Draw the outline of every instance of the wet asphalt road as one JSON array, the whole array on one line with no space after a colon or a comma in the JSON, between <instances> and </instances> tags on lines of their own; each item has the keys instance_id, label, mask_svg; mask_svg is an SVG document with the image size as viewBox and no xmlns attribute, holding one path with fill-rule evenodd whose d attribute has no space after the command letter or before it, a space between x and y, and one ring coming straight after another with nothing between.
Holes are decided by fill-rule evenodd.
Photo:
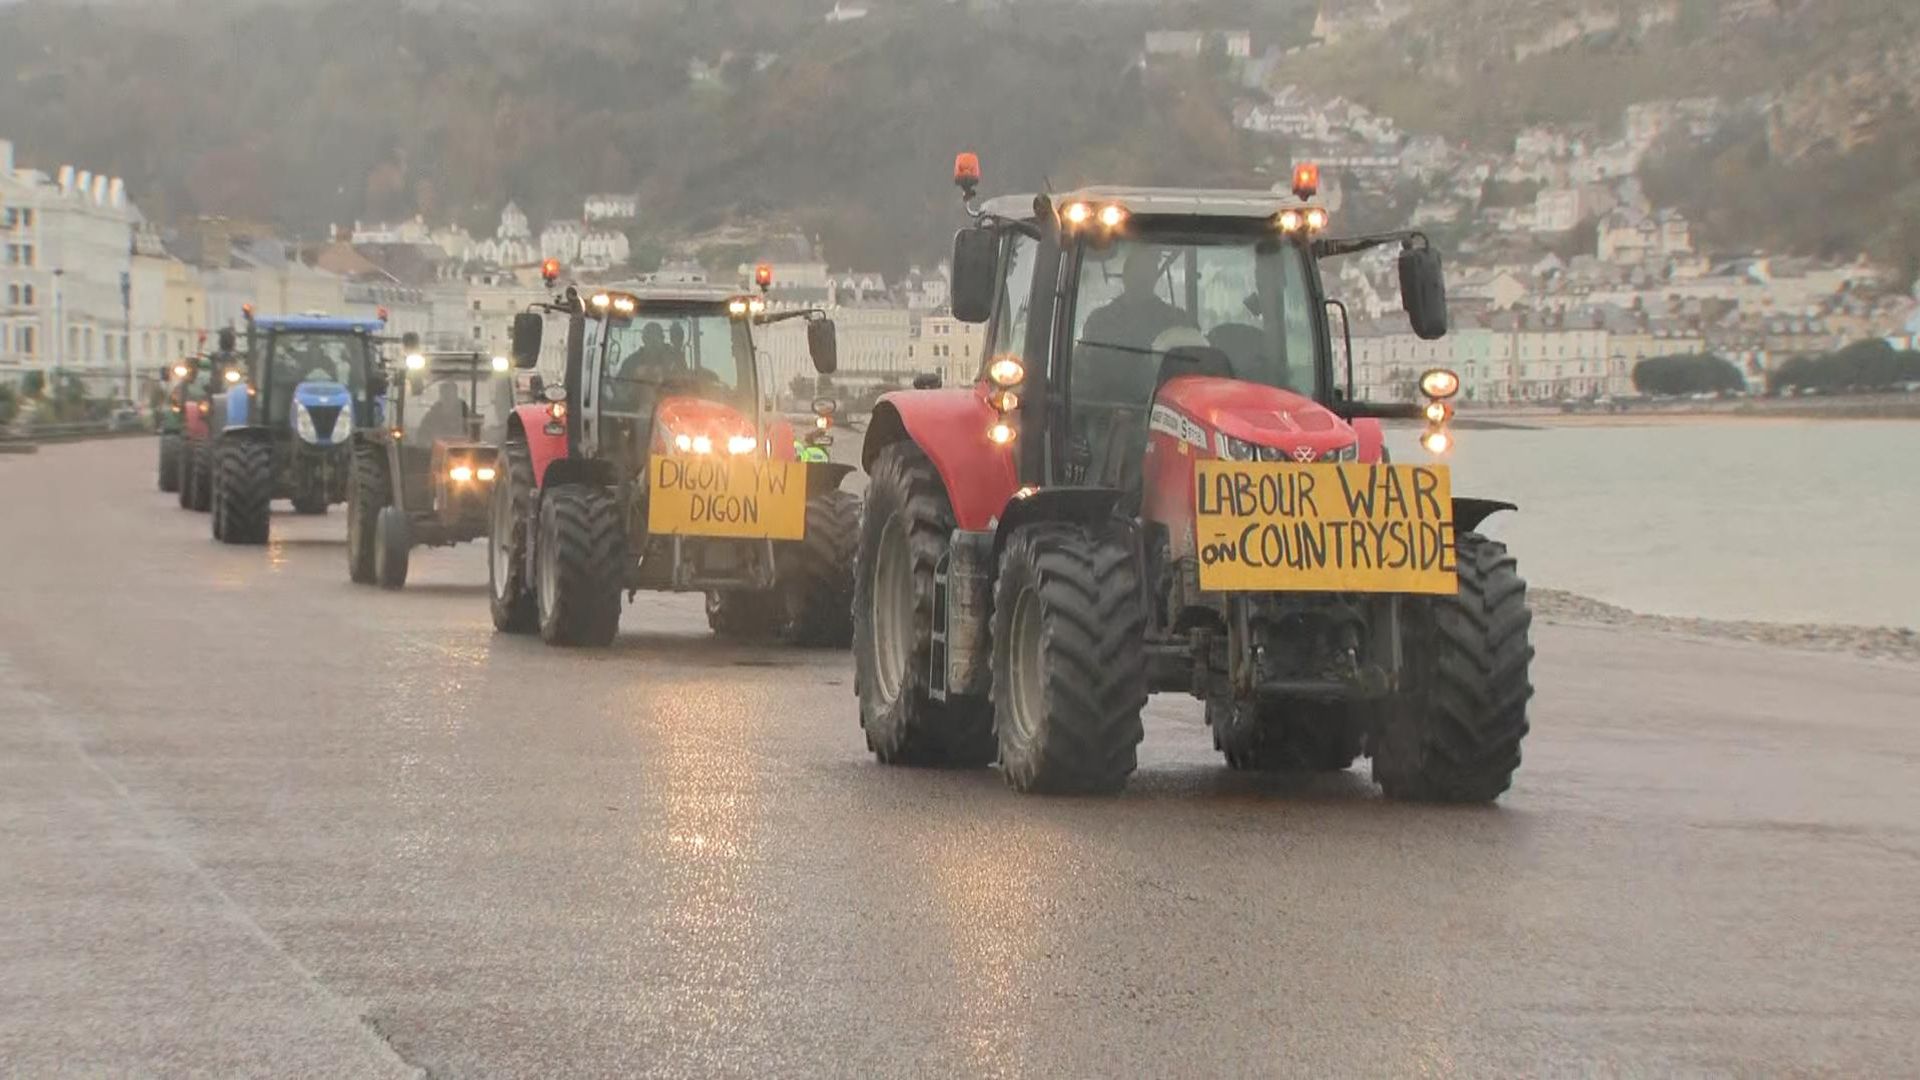
<instances>
[{"instance_id":1,"label":"wet asphalt road","mask_svg":"<svg viewBox=\"0 0 1920 1080\"><path fill-rule=\"evenodd\" d=\"M0 1072L380 1076L849 1075L1914 1075L1920 1072L1920 668L1584 628L1540 627L1535 728L1516 790L1495 810L1386 804L1357 770L1322 780L1259 779L1223 770L1191 700L1155 698L1139 775L1121 799L1062 801L1014 797L994 774L899 771L872 764L858 736L847 655L734 647L709 638L695 599L642 597L611 652L565 652L490 631L480 547L417 553L413 585L392 595L346 583L340 509L320 520L278 516L267 549L224 548L152 486L152 443L144 440L62 446L0 465Z\"/></svg>"}]
</instances>

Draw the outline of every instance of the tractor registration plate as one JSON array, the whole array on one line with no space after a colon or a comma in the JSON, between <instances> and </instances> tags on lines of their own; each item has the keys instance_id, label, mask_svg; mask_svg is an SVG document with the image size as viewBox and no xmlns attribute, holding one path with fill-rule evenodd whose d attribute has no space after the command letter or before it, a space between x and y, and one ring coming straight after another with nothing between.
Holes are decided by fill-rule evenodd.
<instances>
[{"instance_id":1,"label":"tractor registration plate","mask_svg":"<svg viewBox=\"0 0 1920 1080\"><path fill-rule=\"evenodd\" d=\"M785 540L800 540L804 535L807 489L806 467L800 463L707 456L656 455L652 460L648 515L651 534Z\"/></svg>"},{"instance_id":2,"label":"tractor registration plate","mask_svg":"<svg viewBox=\"0 0 1920 1080\"><path fill-rule=\"evenodd\" d=\"M1309 464L1204 460L1196 462L1195 515L1200 588L1209 591L1264 591L1454 593L1457 588L1449 472L1445 465Z\"/></svg>"}]
</instances>

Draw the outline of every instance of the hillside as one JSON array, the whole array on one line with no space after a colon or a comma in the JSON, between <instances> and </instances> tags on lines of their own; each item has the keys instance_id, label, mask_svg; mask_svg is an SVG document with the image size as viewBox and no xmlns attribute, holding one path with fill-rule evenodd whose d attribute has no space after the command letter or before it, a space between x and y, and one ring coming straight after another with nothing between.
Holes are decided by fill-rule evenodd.
<instances>
[{"instance_id":1,"label":"hillside","mask_svg":"<svg viewBox=\"0 0 1920 1080\"><path fill-rule=\"evenodd\" d=\"M1333 0L1214 0L1193 4L869 0L870 18L829 24L829 0L550 0L311 0L303 4L202 0L112 4L27 0L0 8L0 130L32 165L72 160L126 176L144 210L162 220L207 212L268 219L313 238L330 224L422 214L485 230L510 195L538 219L571 213L587 190L639 190L650 230L662 237L690 234L742 213L782 220L822 237L833 262L893 269L936 253L956 220L945 172L956 148L980 149L994 188L1084 180L1264 185L1260 166L1276 149L1231 127L1232 85L1215 57L1137 65L1143 32L1170 27L1249 27L1258 49L1302 45L1319 21L1336 41L1284 57L1273 78L1351 97L1398 119L1401 128L1498 148L1531 122L1616 124L1624 104L1657 97L1765 95L1773 122L1710 147L1678 146L1648 176L1663 197L1693 211L1709 241L1827 252L1866 244L1899 261L1920 260L1920 237L1899 239L1920 198L1910 86L1920 77L1920 4L1896 0ZM1810 186L1848 205L1854 216L1780 215L1775 199Z\"/></svg>"}]
</instances>

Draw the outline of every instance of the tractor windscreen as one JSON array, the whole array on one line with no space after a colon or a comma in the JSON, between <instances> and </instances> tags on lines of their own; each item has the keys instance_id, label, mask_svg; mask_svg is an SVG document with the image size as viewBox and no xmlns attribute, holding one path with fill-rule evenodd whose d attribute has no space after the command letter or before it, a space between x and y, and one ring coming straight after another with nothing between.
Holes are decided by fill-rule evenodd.
<instances>
[{"instance_id":1,"label":"tractor windscreen","mask_svg":"<svg viewBox=\"0 0 1920 1080\"><path fill-rule=\"evenodd\" d=\"M1221 235L1126 238L1101 248L1083 247L1074 312L1071 385L1075 402L1135 406L1151 402L1164 364L1172 363L1170 373L1217 375L1316 395L1317 345L1314 322L1318 314L1305 253L1297 246L1273 236Z\"/></svg>"},{"instance_id":2,"label":"tractor windscreen","mask_svg":"<svg viewBox=\"0 0 1920 1080\"><path fill-rule=\"evenodd\" d=\"M346 386L356 402L363 397L371 358L370 344L365 335L354 333L285 330L273 332L270 348L270 420L275 423L284 422L290 413L294 392L300 383L334 383Z\"/></svg>"},{"instance_id":3,"label":"tractor windscreen","mask_svg":"<svg viewBox=\"0 0 1920 1080\"><path fill-rule=\"evenodd\" d=\"M684 394L739 404L751 400L752 346L746 323L704 306L694 309L648 308L630 321L609 324L604 377L606 399L610 407L627 402L630 410L642 399Z\"/></svg>"}]
</instances>

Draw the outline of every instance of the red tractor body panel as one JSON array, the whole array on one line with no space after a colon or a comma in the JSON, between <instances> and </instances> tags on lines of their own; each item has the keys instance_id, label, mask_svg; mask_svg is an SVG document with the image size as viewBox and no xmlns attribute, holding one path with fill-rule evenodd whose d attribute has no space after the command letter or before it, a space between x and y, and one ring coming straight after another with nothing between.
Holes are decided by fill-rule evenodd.
<instances>
[{"instance_id":1,"label":"red tractor body panel","mask_svg":"<svg viewBox=\"0 0 1920 1080\"><path fill-rule=\"evenodd\" d=\"M789 461L796 460L796 432L790 421L783 417L775 417L769 425L770 457L775 461Z\"/></svg>"},{"instance_id":2,"label":"red tractor body panel","mask_svg":"<svg viewBox=\"0 0 1920 1080\"><path fill-rule=\"evenodd\" d=\"M1194 554L1194 461L1220 458L1217 434L1224 434L1265 450L1278 450L1272 461L1321 461L1357 445L1359 461L1379 461L1381 432L1376 420L1351 426L1305 395L1261 384L1204 376L1183 376L1167 381L1157 396L1143 471L1143 515L1168 527L1171 554L1178 559Z\"/></svg>"},{"instance_id":3,"label":"red tractor body panel","mask_svg":"<svg viewBox=\"0 0 1920 1080\"><path fill-rule=\"evenodd\" d=\"M753 421L730 404L690 396L676 396L661 400L656 407L653 427L655 452L684 452L669 441L679 435L694 437L704 436L711 441L711 453L726 456L728 439L738 436L756 437Z\"/></svg>"},{"instance_id":4,"label":"red tractor body panel","mask_svg":"<svg viewBox=\"0 0 1920 1080\"><path fill-rule=\"evenodd\" d=\"M211 435L206 403L189 401L182 408L182 433L186 439L198 442L210 439Z\"/></svg>"},{"instance_id":5,"label":"red tractor body panel","mask_svg":"<svg viewBox=\"0 0 1920 1080\"><path fill-rule=\"evenodd\" d=\"M998 415L988 402L985 384L959 388L894 392L881 397L879 402L895 411L908 437L927 455L944 482L959 529L987 530L1019 487L1014 445L999 446L990 441L987 434Z\"/></svg>"},{"instance_id":6,"label":"red tractor body panel","mask_svg":"<svg viewBox=\"0 0 1920 1080\"><path fill-rule=\"evenodd\" d=\"M524 431L533 469L534 484L536 488L543 486L546 470L551 461L566 457L566 440L564 432L548 433L547 426L552 420L546 403L526 403L515 406L515 415Z\"/></svg>"}]
</instances>

